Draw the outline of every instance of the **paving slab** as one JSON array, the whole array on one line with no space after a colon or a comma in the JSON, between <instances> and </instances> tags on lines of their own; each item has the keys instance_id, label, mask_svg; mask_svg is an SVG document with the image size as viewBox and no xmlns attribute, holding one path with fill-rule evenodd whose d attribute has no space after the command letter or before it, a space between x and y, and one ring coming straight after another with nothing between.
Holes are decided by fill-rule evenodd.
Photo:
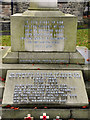
<instances>
[{"instance_id":1,"label":"paving slab","mask_svg":"<svg viewBox=\"0 0 90 120\"><path fill-rule=\"evenodd\" d=\"M76 48L85 59L85 64L90 64L90 59L89 61L90 57L90 50L88 50L88 48L84 46L77 46Z\"/></svg>"}]
</instances>

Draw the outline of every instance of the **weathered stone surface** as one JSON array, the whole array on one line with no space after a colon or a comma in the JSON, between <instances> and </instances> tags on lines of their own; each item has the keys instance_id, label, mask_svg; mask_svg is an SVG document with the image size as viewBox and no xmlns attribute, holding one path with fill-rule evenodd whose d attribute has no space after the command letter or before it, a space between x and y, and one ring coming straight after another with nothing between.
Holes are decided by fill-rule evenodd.
<instances>
[{"instance_id":1,"label":"weathered stone surface","mask_svg":"<svg viewBox=\"0 0 90 120\"><path fill-rule=\"evenodd\" d=\"M48 64L49 62L49 64L56 63L69 63L69 53L42 53L44 52L40 53L36 53L24 52L19 52L19 63L41 63L39 64L44 63Z\"/></svg>"},{"instance_id":2,"label":"weathered stone surface","mask_svg":"<svg viewBox=\"0 0 90 120\"><path fill-rule=\"evenodd\" d=\"M83 70L83 69L81 65L77 65L69 64L71 65L67 64L66 65L62 64L64 65L60 64L48 64L50 65L46 64L33 64L35 65L31 64L0 64L0 71L3 71L1 72L0 73L1 73L0 76L1 74L4 79L6 76L7 70L15 70L15 69L19 70L23 70L24 68L24 70L31 69L36 69L37 70L39 68L43 70L44 69L57 69L66 70L64 69L69 70L76 70L76 69L84 71ZM88 74L85 74L84 72L85 77L88 78ZM87 80L89 79L84 79Z\"/></svg>"},{"instance_id":3,"label":"weathered stone surface","mask_svg":"<svg viewBox=\"0 0 90 120\"><path fill-rule=\"evenodd\" d=\"M73 118L77 118L81 119L79 118L85 119L89 119L90 117L89 118L90 114L89 116L90 112L90 108L89 110L86 109L85 111L84 109L82 110L76 109L78 110L75 109L73 110L72 111L72 116Z\"/></svg>"},{"instance_id":4,"label":"weathered stone surface","mask_svg":"<svg viewBox=\"0 0 90 120\"><path fill-rule=\"evenodd\" d=\"M90 80L90 64L86 65L82 65L84 77L85 80Z\"/></svg>"},{"instance_id":5,"label":"weathered stone surface","mask_svg":"<svg viewBox=\"0 0 90 120\"><path fill-rule=\"evenodd\" d=\"M18 52L12 52L10 51L8 52L3 56L2 61L3 63L8 64L8 63L13 64L18 63Z\"/></svg>"},{"instance_id":6,"label":"weathered stone surface","mask_svg":"<svg viewBox=\"0 0 90 120\"><path fill-rule=\"evenodd\" d=\"M0 81L0 99L2 99L3 95L4 87L4 83ZM1 101L0 100L0 102L1 102Z\"/></svg>"},{"instance_id":7,"label":"weathered stone surface","mask_svg":"<svg viewBox=\"0 0 90 120\"><path fill-rule=\"evenodd\" d=\"M1 58L1 60L3 56L10 51L11 51L11 46L0 46L0 55L2 56Z\"/></svg>"},{"instance_id":8,"label":"weathered stone surface","mask_svg":"<svg viewBox=\"0 0 90 120\"><path fill-rule=\"evenodd\" d=\"M52 107L52 106L55 107L63 106L61 107L77 106L81 106L88 105L88 101L87 94L85 88L84 82L83 80L82 71L78 70L74 71L70 70L42 70L38 69L40 70L9 70L7 73L5 88L3 97L3 101L2 103L3 105L10 104L12 105L13 104L17 106L27 107L34 106L36 103L36 106L42 106L46 105ZM42 84L37 80L37 83L35 83L36 75L37 72L40 76L42 73L42 78L40 78L41 81L43 77L43 81L42 85L46 85L49 84L54 87L57 84L58 84L58 89L56 89L62 91L59 87L61 85L63 85L63 80L65 85L66 83L67 87L66 90L70 89L72 91L70 92L67 91L68 97L66 99L64 98L58 93L58 97L56 97L54 96L53 101L47 102L47 98L45 98L43 99L43 95L37 96L39 98L35 98L36 101L37 99L37 102L34 101L30 98L27 102L23 101L20 102L20 99L24 100L24 98L22 96L19 100L19 102L15 102L17 101L13 98L17 99L16 95L15 97L14 95L17 90L17 94L18 94L17 87L15 92L15 86L23 85L25 86L31 84L32 86L38 84L37 86L38 90L40 86L38 86ZM48 75L52 74L55 77L53 78L57 78L57 83L54 80L54 84L53 82L49 83L47 75L46 80L44 79L45 75L45 72ZM45 97L48 97L49 100L51 100L51 97L47 95L47 93L45 91L47 91L47 89L46 87L44 91L44 96ZM35 93L32 95L34 93L32 93L28 94L35 97ZM38 92L37 91L37 90L33 88L33 92ZM63 104L61 99L66 100ZM31 73L33 73L33 78L31 77ZM58 77L54 74L58 73L58 76ZM62 76L63 73L64 78L59 76ZM67 77L65 77L65 74L67 74ZM55 95L55 93L50 93L54 95ZM20 91L23 91L22 87L21 88L22 90ZM74 91L73 88L73 87L75 87ZM27 92L28 91L29 89L27 88ZM57 101L54 100L59 100L59 102ZM13 76L11 75L13 72ZM76 95L76 97L74 96L72 95ZM48 90L49 92L50 87ZM54 89L52 89L53 91L54 92ZM65 93L62 94L66 94L66 91ZM44 101L41 101L39 100L43 100ZM20 73L21 75L21 76L19 75ZM50 84L52 83L53 85ZM17 75L18 73L18 77ZM24 77L23 75L24 73ZM27 76L28 74L28 78ZM29 93L25 93L27 94ZM71 93L71 97L70 95ZM42 98L40 98L41 96ZM77 81L79 82L76 82ZM23 92L22 93L23 95Z\"/></svg>"},{"instance_id":9,"label":"weathered stone surface","mask_svg":"<svg viewBox=\"0 0 90 120\"><path fill-rule=\"evenodd\" d=\"M53 7L57 7L57 0L33 0L35 1L31 0L30 3L30 7L35 7L33 8L37 7L41 8L45 7L44 8L50 7L48 8Z\"/></svg>"},{"instance_id":10,"label":"weathered stone surface","mask_svg":"<svg viewBox=\"0 0 90 120\"><path fill-rule=\"evenodd\" d=\"M54 118L56 118L57 115L61 116L63 118L69 118L70 116L70 110L68 109L50 109L52 110L48 109L44 110L46 109L35 109L37 110L31 109L26 109L12 110L7 109L9 110L5 109L3 109L2 112L2 117L5 118L24 118L29 112L34 118L39 119L40 119L40 116L44 114L42 113L47 113L47 115L49 115L51 119Z\"/></svg>"},{"instance_id":11,"label":"weathered stone surface","mask_svg":"<svg viewBox=\"0 0 90 120\"><path fill-rule=\"evenodd\" d=\"M88 94L88 98L90 98L90 81L86 81L88 82L85 82L87 93Z\"/></svg>"},{"instance_id":12,"label":"weathered stone surface","mask_svg":"<svg viewBox=\"0 0 90 120\"><path fill-rule=\"evenodd\" d=\"M72 63L77 64L85 64L85 60L81 54L77 51L74 53L70 53L70 61L71 65Z\"/></svg>"},{"instance_id":13,"label":"weathered stone surface","mask_svg":"<svg viewBox=\"0 0 90 120\"><path fill-rule=\"evenodd\" d=\"M26 16L26 13L22 15L23 14L16 14L11 17L11 32L12 38L11 36L12 47L12 51L54 51L71 52L75 52L76 50L76 38L77 26L76 28L77 24L77 20L75 16L71 15L63 15L62 13L62 16L60 11L28 11ZM33 19L40 22L41 19L45 21L45 20L49 20L51 24L52 20L59 21L63 21L64 28L63 29L63 34L62 34L63 36L61 41L61 37L59 41L58 42L60 43L57 43L57 40L54 40L55 44L51 43L45 44L47 43L41 44L41 42L45 40L43 39L39 40L39 43L38 44L34 43L37 41L33 38L33 40L32 41L28 40L31 39L29 35L29 37L30 38L26 39L25 34L25 29L24 25L25 27L25 22L28 21L33 20L32 17L35 18ZM45 46L48 45L49 47ZM29 25L31 24L29 23L28 23ZM50 39L49 42L51 42ZM18 22L17 20L18 18ZM13 32L14 30L14 34ZM45 41L46 43L46 40ZM31 42L33 43L30 43Z\"/></svg>"},{"instance_id":14,"label":"weathered stone surface","mask_svg":"<svg viewBox=\"0 0 90 120\"><path fill-rule=\"evenodd\" d=\"M43 113L47 113L47 115L49 115L51 119L56 118L57 115L61 116L61 118L68 118L66 119L70 118L70 115L71 117L71 112L69 111L72 111L72 117L71 118L75 118L80 119L80 118L85 119L85 120L90 118L90 114L88 113L90 113L90 109L84 109L86 110L82 109L72 109L68 108L70 109L35 109L37 110L31 109L21 109L17 110L3 109L2 112L2 117L5 118L15 118L13 119L17 118L20 119L18 118L22 119L29 113L36 119L41 119L39 118L42 114L43 116Z\"/></svg>"}]
</instances>

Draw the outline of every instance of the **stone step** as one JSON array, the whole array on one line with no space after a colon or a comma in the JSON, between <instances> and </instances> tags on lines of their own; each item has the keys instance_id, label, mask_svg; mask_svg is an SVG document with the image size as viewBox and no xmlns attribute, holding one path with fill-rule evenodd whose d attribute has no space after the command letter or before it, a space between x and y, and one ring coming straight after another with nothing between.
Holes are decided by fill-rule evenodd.
<instances>
[{"instance_id":1,"label":"stone step","mask_svg":"<svg viewBox=\"0 0 90 120\"><path fill-rule=\"evenodd\" d=\"M50 117L50 119L54 118L58 115L62 117L61 118L65 119L66 118L67 119L72 118L79 119L83 119L88 120L86 119L90 118L90 113L89 115L90 109L76 109L78 108L74 109L70 108L68 109L21 109L17 110L5 109L2 110L2 118L5 119L9 118L10 119L14 119L18 118L19 119L23 119L27 114L31 114L35 119L39 120L41 119L39 119L42 114L45 113Z\"/></svg>"}]
</instances>

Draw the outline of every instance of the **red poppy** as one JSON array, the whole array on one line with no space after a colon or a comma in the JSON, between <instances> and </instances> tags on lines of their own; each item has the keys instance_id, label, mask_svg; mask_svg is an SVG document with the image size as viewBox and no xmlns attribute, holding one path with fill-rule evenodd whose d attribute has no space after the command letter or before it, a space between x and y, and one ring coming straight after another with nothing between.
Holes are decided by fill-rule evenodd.
<instances>
[{"instance_id":1,"label":"red poppy","mask_svg":"<svg viewBox=\"0 0 90 120\"><path fill-rule=\"evenodd\" d=\"M44 108L47 109L46 105Z\"/></svg>"},{"instance_id":2,"label":"red poppy","mask_svg":"<svg viewBox=\"0 0 90 120\"><path fill-rule=\"evenodd\" d=\"M9 108L12 106L10 105L5 106Z\"/></svg>"},{"instance_id":3,"label":"red poppy","mask_svg":"<svg viewBox=\"0 0 90 120\"><path fill-rule=\"evenodd\" d=\"M66 66L68 67L68 63Z\"/></svg>"},{"instance_id":4,"label":"red poppy","mask_svg":"<svg viewBox=\"0 0 90 120\"><path fill-rule=\"evenodd\" d=\"M5 81L3 78L0 80Z\"/></svg>"},{"instance_id":5,"label":"red poppy","mask_svg":"<svg viewBox=\"0 0 90 120\"><path fill-rule=\"evenodd\" d=\"M46 120L46 116L43 116L43 120Z\"/></svg>"},{"instance_id":6,"label":"red poppy","mask_svg":"<svg viewBox=\"0 0 90 120\"><path fill-rule=\"evenodd\" d=\"M62 61L60 64L64 64Z\"/></svg>"},{"instance_id":7,"label":"red poppy","mask_svg":"<svg viewBox=\"0 0 90 120\"><path fill-rule=\"evenodd\" d=\"M27 117L29 118L25 118L25 120L31 120L31 117Z\"/></svg>"},{"instance_id":8,"label":"red poppy","mask_svg":"<svg viewBox=\"0 0 90 120\"><path fill-rule=\"evenodd\" d=\"M82 108L87 108L87 106L82 106Z\"/></svg>"},{"instance_id":9,"label":"red poppy","mask_svg":"<svg viewBox=\"0 0 90 120\"><path fill-rule=\"evenodd\" d=\"M14 107L11 107L11 109L14 109Z\"/></svg>"},{"instance_id":10,"label":"red poppy","mask_svg":"<svg viewBox=\"0 0 90 120\"><path fill-rule=\"evenodd\" d=\"M14 110L18 110L20 108L18 107L19 108L14 108Z\"/></svg>"},{"instance_id":11,"label":"red poppy","mask_svg":"<svg viewBox=\"0 0 90 120\"><path fill-rule=\"evenodd\" d=\"M4 49L4 47L1 47L1 49Z\"/></svg>"},{"instance_id":12,"label":"red poppy","mask_svg":"<svg viewBox=\"0 0 90 120\"><path fill-rule=\"evenodd\" d=\"M74 119L68 119L71 120L76 120Z\"/></svg>"},{"instance_id":13,"label":"red poppy","mask_svg":"<svg viewBox=\"0 0 90 120\"><path fill-rule=\"evenodd\" d=\"M40 70L40 68L37 69Z\"/></svg>"},{"instance_id":14,"label":"red poppy","mask_svg":"<svg viewBox=\"0 0 90 120\"><path fill-rule=\"evenodd\" d=\"M89 59L86 60L89 61L90 61L90 57Z\"/></svg>"}]
</instances>

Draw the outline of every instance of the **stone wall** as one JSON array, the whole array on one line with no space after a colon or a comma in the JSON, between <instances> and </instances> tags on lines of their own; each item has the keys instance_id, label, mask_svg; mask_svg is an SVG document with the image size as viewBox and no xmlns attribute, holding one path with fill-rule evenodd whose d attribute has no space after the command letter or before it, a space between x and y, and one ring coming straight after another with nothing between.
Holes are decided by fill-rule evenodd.
<instances>
[{"instance_id":1,"label":"stone wall","mask_svg":"<svg viewBox=\"0 0 90 120\"><path fill-rule=\"evenodd\" d=\"M9 2L5 3L7 2L3 2L1 3L0 4L0 21L3 21L1 20L6 21L10 20L11 10L11 3ZM15 3L13 6L13 10L15 14L16 12L16 8L17 4Z\"/></svg>"},{"instance_id":2,"label":"stone wall","mask_svg":"<svg viewBox=\"0 0 90 120\"><path fill-rule=\"evenodd\" d=\"M17 13L22 13L28 9L30 3L26 2L25 3L23 2L24 3L18 2L16 7L16 11L13 11Z\"/></svg>"},{"instance_id":3,"label":"stone wall","mask_svg":"<svg viewBox=\"0 0 90 120\"><path fill-rule=\"evenodd\" d=\"M65 13L68 13L73 14L77 16L78 16L78 20L83 20L83 15L84 7L83 3L79 2L75 3L77 2L73 3L75 2L71 2L67 3L58 3L58 6L60 10L61 11ZM0 6L2 9L0 16L5 20L9 19L11 14L11 3L9 2L10 3L5 3L1 5L0 3ZM24 3L19 2L15 3L14 2L13 9L14 13L21 13L28 9L29 5L29 3L28 2Z\"/></svg>"},{"instance_id":4,"label":"stone wall","mask_svg":"<svg viewBox=\"0 0 90 120\"><path fill-rule=\"evenodd\" d=\"M74 15L78 17L78 21L83 21L83 14L84 8L84 4L80 2L71 2L67 3L62 3L58 4L58 6L61 12L62 10L63 13L70 14Z\"/></svg>"},{"instance_id":5,"label":"stone wall","mask_svg":"<svg viewBox=\"0 0 90 120\"><path fill-rule=\"evenodd\" d=\"M71 2L67 3L58 3L58 6L61 12L62 10L63 13L67 13L72 14L77 16L79 21L82 21L83 19L83 15L84 7L83 3L79 2ZM18 2L17 7L17 11L15 12L20 12L21 13L25 11L27 8L28 10L29 4L30 3L22 3Z\"/></svg>"},{"instance_id":6,"label":"stone wall","mask_svg":"<svg viewBox=\"0 0 90 120\"><path fill-rule=\"evenodd\" d=\"M0 16L1 16L0 20L3 20L1 19L6 20L10 20L11 10L11 6L8 2L7 4L0 4L0 9L1 7L0 12Z\"/></svg>"},{"instance_id":7,"label":"stone wall","mask_svg":"<svg viewBox=\"0 0 90 120\"><path fill-rule=\"evenodd\" d=\"M72 14L78 16L78 21L81 21L82 23L83 19L83 15L84 7L83 3L77 2L79 3L70 2L68 3L58 3L58 6L61 12L62 10L63 13L67 13ZM0 21L2 21L10 21L11 9L11 3L9 2L4 2L1 4L0 2L0 9L1 7L0 12L0 17L1 15ZM27 2L22 3L20 2L16 2L18 3L14 3L13 6L13 11L14 15L16 13L22 13L26 10L28 9L29 5L29 3ZM2 26L8 25L6 23L6 22L5 23L5 24L5 25ZM6 31L6 27L8 29L6 26L5 29ZM3 24L4 24L4 23L4 22L2 23Z\"/></svg>"}]
</instances>

